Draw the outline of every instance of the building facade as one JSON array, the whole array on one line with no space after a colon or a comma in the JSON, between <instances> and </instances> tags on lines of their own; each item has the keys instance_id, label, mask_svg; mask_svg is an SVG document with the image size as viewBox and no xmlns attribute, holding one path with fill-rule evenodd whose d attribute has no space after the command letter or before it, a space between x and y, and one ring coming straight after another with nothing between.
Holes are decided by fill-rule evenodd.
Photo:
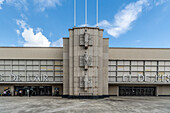
<instances>
[{"instance_id":1,"label":"building facade","mask_svg":"<svg viewBox=\"0 0 170 113\"><path fill-rule=\"evenodd\" d=\"M58 95L62 95L63 97L74 98L87 96L90 97L122 96L170 96L170 49L152 48L109 48L109 38L103 38L103 29L90 27L75 27L69 30L69 38L63 38L63 48L56 47L52 48L50 47L46 48L42 47L0 47L0 95L23 95L27 96L32 95L39 96L48 95L46 96Z\"/></svg>"}]
</instances>

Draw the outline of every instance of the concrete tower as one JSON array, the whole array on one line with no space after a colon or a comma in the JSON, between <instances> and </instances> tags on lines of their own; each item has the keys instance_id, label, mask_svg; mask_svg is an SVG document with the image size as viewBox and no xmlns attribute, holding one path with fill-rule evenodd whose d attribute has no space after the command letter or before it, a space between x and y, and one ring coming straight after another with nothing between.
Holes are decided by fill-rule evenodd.
<instances>
[{"instance_id":1,"label":"concrete tower","mask_svg":"<svg viewBox=\"0 0 170 113\"><path fill-rule=\"evenodd\" d=\"M103 29L99 29L98 27L75 27L71 29L69 29L69 38L63 38L63 60L64 74L63 93L64 97L76 98L77 97L104 97L108 95L108 47L109 39L105 38L103 38Z\"/></svg>"}]
</instances>

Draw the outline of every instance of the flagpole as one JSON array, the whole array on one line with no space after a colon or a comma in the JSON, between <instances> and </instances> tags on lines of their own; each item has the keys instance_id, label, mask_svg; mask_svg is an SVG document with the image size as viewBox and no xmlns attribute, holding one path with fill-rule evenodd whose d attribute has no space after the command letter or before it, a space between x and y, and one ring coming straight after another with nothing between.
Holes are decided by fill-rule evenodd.
<instances>
[{"instance_id":1,"label":"flagpole","mask_svg":"<svg viewBox=\"0 0 170 113\"><path fill-rule=\"evenodd\" d=\"M74 0L74 27L76 27L76 0Z\"/></svg>"},{"instance_id":2,"label":"flagpole","mask_svg":"<svg viewBox=\"0 0 170 113\"><path fill-rule=\"evenodd\" d=\"M87 27L87 0L85 0L85 27Z\"/></svg>"},{"instance_id":3,"label":"flagpole","mask_svg":"<svg viewBox=\"0 0 170 113\"><path fill-rule=\"evenodd\" d=\"M97 22L96 27L98 27L98 0L97 1L97 2L96 6L97 4L96 9L96 24Z\"/></svg>"}]
</instances>

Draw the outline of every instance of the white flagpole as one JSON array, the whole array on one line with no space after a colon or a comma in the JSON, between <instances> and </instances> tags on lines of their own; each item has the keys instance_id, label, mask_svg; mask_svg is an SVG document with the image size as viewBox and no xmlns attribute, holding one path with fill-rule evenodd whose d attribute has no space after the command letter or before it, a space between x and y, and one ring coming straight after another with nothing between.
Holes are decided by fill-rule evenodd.
<instances>
[{"instance_id":1,"label":"white flagpole","mask_svg":"<svg viewBox=\"0 0 170 113\"><path fill-rule=\"evenodd\" d=\"M76 0L74 0L74 27L76 27Z\"/></svg>"},{"instance_id":2,"label":"white flagpole","mask_svg":"<svg viewBox=\"0 0 170 113\"><path fill-rule=\"evenodd\" d=\"M87 28L87 0L85 0L85 25Z\"/></svg>"},{"instance_id":3,"label":"white flagpole","mask_svg":"<svg viewBox=\"0 0 170 113\"><path fill-rule=\"evenodd\" d=\"M97 22L96 27L98 27L98 0L97 1L97 5L96 8L97 6L96 13L97 13L96 16L96 24Z\"/></svg>"}]
</instances>

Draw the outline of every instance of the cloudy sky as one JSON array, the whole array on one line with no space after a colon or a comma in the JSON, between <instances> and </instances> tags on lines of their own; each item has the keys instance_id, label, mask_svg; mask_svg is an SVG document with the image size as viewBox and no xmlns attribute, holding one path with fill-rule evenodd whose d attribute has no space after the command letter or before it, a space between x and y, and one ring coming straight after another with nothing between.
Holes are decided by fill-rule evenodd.
<instances>
[{"instance_id":1,"label":"cloudy sky","mask_svg":"<svg viewBox=\"0 0 170 113\"><path fill-rule=\"evenodd\" d=\"M35 46L36 47L61 47L63 42L62 41L62 37L68 37L69 35L68 29L74 27L73 18L73 0L0 0L0 46L25 47ZM109 45L111 47L141 47L164 48L170 48L170 0L99 0L99 27L105 29L104 33L104 37L110 38ZM96 10L96 0L88 0L88 26L95 26L96 22L95 16ZM84 0L77 0L77 26L82 26L84 23Z\"/></svg>"}]
</instances>

